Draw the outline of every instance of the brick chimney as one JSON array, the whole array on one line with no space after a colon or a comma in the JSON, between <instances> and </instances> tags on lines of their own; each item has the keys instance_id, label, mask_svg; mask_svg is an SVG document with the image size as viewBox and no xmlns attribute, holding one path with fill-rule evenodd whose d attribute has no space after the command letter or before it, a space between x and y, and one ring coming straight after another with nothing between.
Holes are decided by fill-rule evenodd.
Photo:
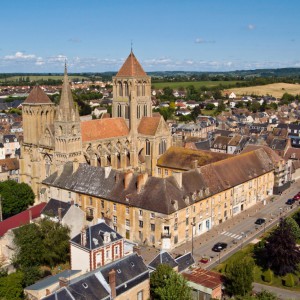
<instances>
[{"instance_id":1,"label":"brick chimney","mask_svg":"<svg viewBox=\"0 0 300 300\"><path fill-rule=\"evenodd\" d=\"M137 192L140 193L148 178L148 174L146 173L141 173L143 174L139 174L137 178Z\"/></svg>"},{"instance_id":2,"label":"brick chimney","mask_svg":"<svg viewBox=\"0 0 300 300\"><path fill-rule=\"evenodd\" d=\"M83 229L81 231L81 245L84 246L86 245L86 229L84 226Z\"/></svg>"},{"instance_id":3,"label":"brick chimney","mask_svg":"<svg viewBox=\"0 0 300 300\"><path fill-rule=\"evenodd\" d=\"M140 257L141 253L141 248L139 246L135 245L134 247L133 245L133 252L137 253Z\"/></svg>"},{"instance_id":4,"label":"brick chimney","mask_svg":"<svg viewBox=\"0 0 300 300\"><path fill-rule=\"evenodd\" d=\"M125 173L124 176L124 189L127 189L133 176L133 172L131 171L129 171Z\"/></svg>"},{"instance_id":5,"label":"brick chimney","mask_svg":"<svg viewBox=\"0 0 300 300\"><path fill-rule=\"evenodd\" d=\"M193 160L192 164L192 168L195 169L199 168L198 167L198 160Z\"/></svg>"},{"instance_id":6,"label":"brick chimney","mask_svg":"<svg viewBox=\"0 0 300 300\"><path fill-rule=\"evenodd\" d=\"M62 209L60 206L58 209L58 219L60 223L62 220Z\"/></svg>"},{"instance_id":7,"label":"brick chimney","mask_svg":"<svg viewBox=\"0 0 300 300\"><path fill-rule=\"evenodd\" d=\"M112 269L109 273L109 283L111 290L111 297L114 298L116 297L116 273L114 269Z\"/></svg>"},{"instance_id":8,"label":"brick chimney","mask_svg":"<svg viewBox=\"0 0 300 300\"><path fill-rule=\"evenodd\" d=\"M68 279L64 277L59 277L59 286L60 288L68 286Z\"/></svg>"},{"instance_id":9,"label":"brick chimney","mask_svg":"<svg viewBox=\"0 0 300 300\"><path fill-rule=\"evenodd\" d=\"M76 159L74 159L73 164L73 172L74 174L77 170L79 166L79 161Z\"/></svg>"},{"instance_id":10,"label":"brick chimney","mask_svg":"<svg viewBox=\"0 0 300 300\"><path fill-rule=\"evenodd\" d=\"M182 172L173 172L172 174L176 181L179 187L182 188Z\"/></svg>"}]
</instances>

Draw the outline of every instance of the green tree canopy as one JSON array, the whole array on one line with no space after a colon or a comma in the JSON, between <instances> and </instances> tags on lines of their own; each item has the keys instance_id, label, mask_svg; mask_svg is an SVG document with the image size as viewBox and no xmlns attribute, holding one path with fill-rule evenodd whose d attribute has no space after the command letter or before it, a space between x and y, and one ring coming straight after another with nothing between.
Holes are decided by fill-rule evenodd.
<instances>
[{"instance_id":1,"label":"green tree canopy","mask_svg":"<svg viewBox=\"0 0 300 300\"><path fill-rule=\"evenodd\" d=\"M294 236L296 240L300 238L300 229L298 224L293 218L289 217L288 216L285 220L286 223L289 228L290 226L290 229Z\"/></svg>"},{"instance_id":2,"label":"green tree canopy","mask_svg":"<svg viewBox=\"0 0 300 300\"><path fill-rule=\"evenodd\" d=\"M296 244L295 235L290 227L289 223L286 219L282 219L277 227L266 240L266 243L264 249L262 249L261 253L266 264L266 267L274 271L275 274L282 276L286 275L288 273L292 273L297 269L300 262L300 252Z\"/></svg>"},{"instance_id":3,"label":"green tree canopy","mask_svg":"<svg viewBox=\"0 0 300 300\"><path fill-rule=\"evenodd\" d=\"M24 274L21 272L16 272L4 277L0 277L0 299L11 300L18 300L23 299L23 284Z\"/></svg>"},{"instance_id":4,"label":"green tree canopy","mask_svg":"<svg viewBox=\"0 0 300 300\"><path fill-rule=\"evenodd\" d=\"M15 237L14 242L17 248L17 252L15 258L15 264L21 269L25 269L34 266L46 265L52 267L60 263L65 263L69 257L69 228L57 222L53 222L47 219L43 219L38 223L34 223L26 225L14 230Z\"/></svg>"},{"instance_id":5,"label":"green tree canopy","mask_svg":"<svg viewBox=\"0 0 300 300\"><path fill-rule=\"evenodd\" d=\"M27 209L29 205L33 205L35 196L30 186L25 183L20 183L20 184L15 181L11 180L6 180L8 181L0 182L0 194L2 198L2 205L3 215L4 219L19 213Z\"/></svg>"},{"instance_id":6,"label":"green tree canopy","mask_svg":"<svg viewBox=\"0 0 300 300\"><path fill-rule=\"evenodd\" d=\"M229 265L226 271L226 289L229 294L237 296L244 296L248 294L252 291L252 284L254 280L254 276L253 272L254 268L254 262L252 258L247 258L236 261Z\"/></svg>"},{"instance_id":7,"label":"green tree canopy","mask_svg":"<svg viewBox=\"0 0 300 300\"><path fill-rule=\"evenodd\" d=\"M191 289L188 287L187 282L183 276L175 272L170 266L164 264L160 264L157 268L151 275L150 280L150 290L151 298L157 300L188 300L192 299L191 296Z\"/></svg>"}]
</instances>

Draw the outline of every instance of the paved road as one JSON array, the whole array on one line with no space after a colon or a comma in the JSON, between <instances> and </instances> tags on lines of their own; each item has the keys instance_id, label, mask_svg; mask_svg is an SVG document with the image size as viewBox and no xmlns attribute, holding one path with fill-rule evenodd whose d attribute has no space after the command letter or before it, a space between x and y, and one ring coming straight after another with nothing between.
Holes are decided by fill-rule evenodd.
<instances>
[{"instance_id":1,"label":"paved road","mask_svg":"<svg viewBox=\"0 0 300 300\"><path fill-rule=\"evenodd\" d=\"M291 291L284 289L279 288L265 285L256 283L254 283L253 286L253 291L258 292L262 291L263 290L267 290L277 295L280 300L283 299L295 300L299 300L300 298L300 293L298 292Z\"/></svg>"}]
</instances>

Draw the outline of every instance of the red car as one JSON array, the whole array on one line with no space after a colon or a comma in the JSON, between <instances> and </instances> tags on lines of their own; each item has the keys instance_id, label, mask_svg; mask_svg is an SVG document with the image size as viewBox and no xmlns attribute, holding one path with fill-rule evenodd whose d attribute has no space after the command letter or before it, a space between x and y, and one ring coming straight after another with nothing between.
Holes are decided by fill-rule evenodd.
<instances>
[{"instance_id":1,"label":"red car","mask_svg":"<svg viewBox=\"0 0 300 300\"><path fill-rule=\"evenodd\" d=\"M300 193L299 193L293 197L293 200L300 200Z\"/></svg>"}]
</instances>

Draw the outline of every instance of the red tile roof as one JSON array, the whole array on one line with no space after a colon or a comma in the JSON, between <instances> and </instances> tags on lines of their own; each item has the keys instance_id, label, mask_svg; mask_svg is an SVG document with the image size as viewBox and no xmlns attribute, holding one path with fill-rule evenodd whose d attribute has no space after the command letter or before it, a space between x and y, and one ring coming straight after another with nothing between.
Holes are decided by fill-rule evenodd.
<instances>
[{"instance_id":1,"label":"red tile roof","mask_svg":"<svg viewBox=\"0 0 300 300\"><path fill-rule=\"evenodd\" d=\"M116 76L137 77L135 76L138 76L142 77L147 76L147 75L138 61L132 51L128 57L121 68L120 69Z\"/></svg>"},{"instance_id":2,"label":"red tile roof","mask_svg":"<svg viewBox=\"0 0 300 300\"><path fill-rule=\"evenodd\" d=\"M53 104L53 103L43 90L38 86L34 86L30 93L26 99L23 103L24 104Z\"/></svg>"},{"instance_id":3,"label":"red tile roof","mask_svg":"<svg viewBox=\"0 0 300 300\"><path fill-rule=\"evenodd\" d=\"M42 210L46 205L47 204L43 202L24 211L7 219L3 220L5 221L0 222L0 237L2 237L8 230L16 228L29 223L30 221L30 212L28 211L31 211L31 218L34 219L40 217L41 212Z\"/></svg>"},{"instance_id":4,"label":"red tile roof","mask_svg":"<svg viewBox=\"0 0 300 300\"><path fill-rule=\"evenodd\" d=\"M128 136L129 132L128 126L123 118L104 118L106 119L93 120L85 121L81 122L81 126L82 140L84 142L91 141L108 138L115 137Z\"/></svg>"},{"instance_id":5,"label":"red tile roof","mask_svg":"<svg viewBox=\"0 0 300 300\"><path fill-rule=\"evenodd\" d=\"M138 128L138 133L146 135L155 135L161 119L161 116L155 116L153 117L143 117L140 122Z\"/></svg>"},{"instance_id":6,"label":"red tile roof","mask_svg":"<svg viewBox=\"0 0 300 300\"><path fill-rule=\"evenodd\" d=\"M199 268L192 270L191 272L183 273L182 274L187 280L203 286L212 289L212 290L218 288L221 284L222 286L222 276L218 273L203 269Z\"/></svg>"}]
</instances>

